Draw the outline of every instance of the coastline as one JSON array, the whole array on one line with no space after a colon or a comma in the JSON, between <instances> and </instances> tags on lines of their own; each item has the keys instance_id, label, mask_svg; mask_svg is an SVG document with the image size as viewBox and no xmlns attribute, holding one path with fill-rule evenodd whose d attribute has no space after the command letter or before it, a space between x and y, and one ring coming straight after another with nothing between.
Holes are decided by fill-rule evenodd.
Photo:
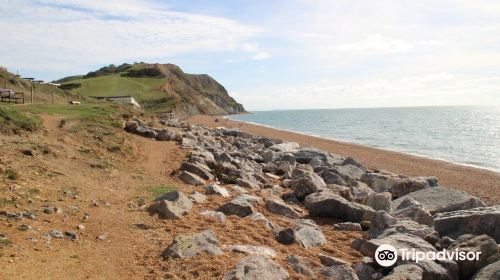
<instances>
[{"instance_id":1,"label":"coastline","mask_svg":"<svg viewBox=\"0 0 500 280\"><path fill-rule=\"evenodd\" d=\"M489 205L500 203L500 173L490 170L452 163L447 161L378 148L352 143L303 134L245 122L237 121L215 116L198 115L187 119L191 123L213 127L224 126L230 128L235 128L258 135L296 142L302 145L307 145L344 156L350 156L357 160L370 169L379 169L410 176L436 176L441 185L465 191L480 198ZM214 122L217 117L220 122Z\"/></svg>"}]
</instances>

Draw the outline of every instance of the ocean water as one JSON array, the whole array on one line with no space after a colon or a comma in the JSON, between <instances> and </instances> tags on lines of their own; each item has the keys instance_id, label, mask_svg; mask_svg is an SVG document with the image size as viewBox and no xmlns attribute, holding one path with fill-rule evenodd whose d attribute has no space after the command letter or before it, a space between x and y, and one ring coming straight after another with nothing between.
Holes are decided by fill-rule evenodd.
<instances>
[{"instance_id":1,"label":"ocean water","mask_svg":"<svg viewBox=\"0 0 500 280\"><path fill-rule=\"evenodd\" d=\"M376 108L356 109L287 110L273 111L257 111L250 114L229 116L228 118L316 136L418 155L492 170L500 172L500 107L474 106L451 106L445 107Z\"/></svg>"}]
</instances>

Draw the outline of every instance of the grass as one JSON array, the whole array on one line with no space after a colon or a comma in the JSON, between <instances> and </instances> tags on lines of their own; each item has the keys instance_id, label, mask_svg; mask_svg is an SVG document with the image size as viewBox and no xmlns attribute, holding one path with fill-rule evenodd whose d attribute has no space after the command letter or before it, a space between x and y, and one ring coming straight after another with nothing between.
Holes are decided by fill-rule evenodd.
<instances>
[{"instance_id":1,"label":"grass","mask_svg":"<svg viewBox=\"0 0 500 280\"><path fill-rule=\"evenodd\" d=\"M164 194L165 193L175 190L176 188L171 186L159 185L161 186L156 186L147 188L147 190L151 195L152 198L156 198Z\"/></svg>"},{"instance_id":2,"label":"grass","mask_svg":"<svg viewBox=\"0 0 500 280\"><path fill-rule=\"evenodd\" d=\"M12 245L13 242L9 239L1 239L0 242L0 244L4 246L8 246Z\"/></svg>"},{"instance_id":3,"label":"grass","mask_svg":"<svg viewBox=\"0 0 500 280\"><path fill-rule=\"evenodd\" d=\"M99 130L117 128L121 126L120 120L117 116L126 112L129 112L130 109L125 106L118 104L94 104L72 105L59 105L38 104L34 105L30 105L21 107L16 107L20 110L34 115L45 114L59 115L66 118L59 123L59 127L63 127L70 121L77 121L79 124L71 126L70 132L76 132L82 129L91 129L93 128Z\"/></svg>"},{"instance_id":4,"label":"grass","mask_svg":"<svg viewBox=\"0 0 500 280\"><path fill-rule=\"evenodd\" d=\"M18 178L19 177L17 172L11 169L7 169L5 172L6 177L11 180L17 180Z\"/></svg>"},{"instance_id":5,"label":"grass","mask_svg":"<svg viewBox=\"0 0 500 280\"><path fill-rule=\"evenodd\" d=\"M167 82L166 78L162 78L142 77L138 78L132 77L123 77L120 75L126 72L119 73L96 77L83 79L77 79L66 82L73 84L80 84L80 87L74 89L73 92L86 96L116 96L129 95L134 97L143 107L145 111L152 113L163 112L171 110L178 101L177 99L167 95L159 89ZM145 67L145 65L139 64L135 64L128 70L137 70Z\"/></svg>"},{"instance_id":6,"label":"grass","mask_svg":"<svg viewBox=\"0 0 500 280\"><path fill-rule=\"evenodd\" d=\"M29 116L12 107L6 106L0 106L0 133L18 133L24 131L36 131L42 127L42 123L40 118Z\"/></svg>"},{"instance_id":7,"label":"grass","mask_svg":"<svg viewBox=\"0 0 500 280\"><path fill-rule=\"evenodd\" d=\"M140 99L142 95L146 94L154 93L156 89L160 88L166 82L166 78L143 78L121 77L121 73L85 79L72 80L71 83L78 83L82 85L73 91L86 96L102 96L125 95L131 95Z\"/></svg>"},{"instance_id":8,"label":"grass","mask_svg":"<svg viewBox=\"0 0 500 280\"><path fill-rule=\"evenodd\" d=\"M15 203L15 201L11 199L4 198L0 198L0 208L6 207L8 205L14 205Z\"/></svg>"}]
</instances>

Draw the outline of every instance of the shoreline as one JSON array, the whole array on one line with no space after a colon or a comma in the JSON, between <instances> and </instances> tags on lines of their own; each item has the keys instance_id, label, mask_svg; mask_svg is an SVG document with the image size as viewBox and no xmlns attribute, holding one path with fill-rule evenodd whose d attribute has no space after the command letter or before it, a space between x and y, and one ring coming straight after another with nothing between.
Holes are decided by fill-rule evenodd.
<instances>
[{"instance_id":1,"label":"shoreline","mask_svg":"<svg viewBox=\"0 0 500 280\"><path fill-rule=\"evenodd\" d=\"M467 167L498 173L500 176L500 170L496 170L488 167L478 166L471 164L453 162L453 161L442 158L437 158L421 154L404 151L393 150L386 148L373 146L366 144L361 143L351 142L347 140L335 139L337 138L324 137L317 135L308 134L296 131L278 128L267 125L237 120L229 119L227 115L223 116L224 120L263 127L275 130L280 131L291 133L298 134L308 137L313 137L321 139L328 140L345 144L356 145L374 149L381 150L387 152L394 152L403 154L411 156L420 157L426 159L441 161L451 164Z\"/></svg>"},{"instance_id":2,"label":"shoreline","mask_svg":"<svg viewBox=\"0 0 500 280\"><path fill-rule=\"evenodd\" d=\"M306 145L330 152L354 158L368 168L373 169L385 170L393 173L411 176L436 176L441 185L465 191L480 198L489 205L500 203L500 173L487 169L453 163L445 160L437 159L374 147L338 140L325 138L274 128L268 126L232 120L218 116L197 115L189 118L189 122L210 127L224 126L230 128L236 128L240 130L262 136L276 138L287 141L297 142L302 145ZM214 122L217 117L220 122Z\"/></svg>"}]
</instances>

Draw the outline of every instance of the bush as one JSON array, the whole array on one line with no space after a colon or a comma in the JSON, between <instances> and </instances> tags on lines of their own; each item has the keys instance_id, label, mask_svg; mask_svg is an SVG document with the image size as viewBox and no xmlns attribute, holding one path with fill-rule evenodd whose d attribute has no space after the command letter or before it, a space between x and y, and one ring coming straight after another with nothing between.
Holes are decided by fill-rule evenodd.
<instances>
[{"instance_id":1,"label":"bush","mask_svg":"<svg viewBox=\"0 0 500 280\"><path fill-rule=\"evenodd\" d=\"M59 86L60 89L65 90L71 90L81 87L81 83L69 83L67 84L63 84Z\"/></svg>"},{"instance_id":2,"label":"bush","mask_svg":"<svg viewBox=\"0 0 500 280\"><path fill-rule=\"evenodd\" d=\"M18 179L18 175L17 172L11 169L7 169L5 172L6 175L8 179L12 180L16 180Z\"/></svg>"},{"instance_id":3,"label":"bush","mask_svg":"<svg viewBox=\"0 0 500 280\"><path fill-rule=\"evenodd\" d=\"M163 77L163 73L157 69L155 68L142 68L144 69L134 70L129 70L128 72L121 75L123 77L136 77L134 78L143 77Z\"/></svg>"}]
</instances>

